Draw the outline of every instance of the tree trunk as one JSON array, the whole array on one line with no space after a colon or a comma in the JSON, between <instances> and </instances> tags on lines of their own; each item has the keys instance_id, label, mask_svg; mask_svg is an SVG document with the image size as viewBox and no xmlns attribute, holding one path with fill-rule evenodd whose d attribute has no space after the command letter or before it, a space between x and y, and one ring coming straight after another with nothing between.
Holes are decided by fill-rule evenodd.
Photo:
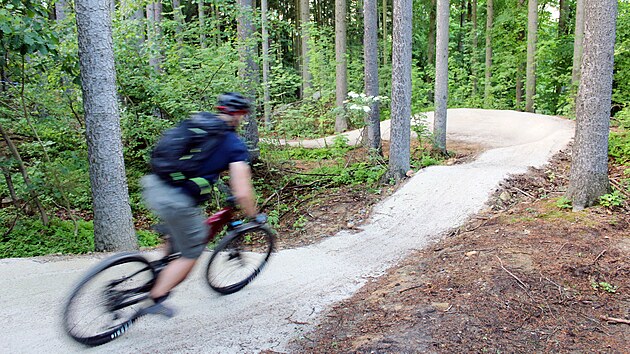
<instances>
[{"instance_id":1,"label":"tree trunk","mask_svg":"<svg viewBox=\"0 0 630 354\"><path fill-rule=\"evenodd\" d=\"M449 27L449 13L450 7L449 0L438 0L437 7L437 37L435 87L435 101L434 124L433 134L435 147L446 156L446 134L447 112L448 90L448 61Z\"/></svg>"},{"instance_id":2,"label":"tree trunk","mask_svg":"<svg viewBox=\"0 0 630 354\"><path fill-rule=\"evenodd\" d=\"M526 103L525 110L528 112L534 112L534 96L536 92L536 56L537 38L538 16L538 0L529 0L528 13L528 23L527 46L527 58L526 81Z\"/></svg>"},{"instance_id":3,"label":"tree trunk","mask_svg":"<svg viewBox=\"0 0 630 354\"><path fill-rule=\"evenodd\" d=\"M203 50L207 47L206 42L205 23L205 19L204 0L198 0L198 15L200 39L200 45Z\"/></svg>"},{"instance_id":4,"label":"tree trunk","mask_svg":"<svg viewBox=\"0 0 630 354\"><path fill-rule=\"evenodd\" d=\"M0 168L5 178L5 179L11 200L11 202L16 209L19 209L18 198L16 193L15 190L12 178L9 169L1 165L0 164ZM0 161L4 162L4 158L3 160L0 160Z\"/></svg>"},{"instance_id":5,"label":"tree trunk","mask_svg":"<svg viewBox=\"0 0 630 354\"><path fill-rule=\"evenodd\" d=\"M391 112L391 129L388 177L398 181L404 178L410 167L410 130L411 108L411 92L412 88L411 81L412 37L412 0L393 0L393 19L392 68L392 89Z\"/></svg>"},{"instance_id":6,"label":"tree trunk","mask_svg":"<svg viewBox=\"0 0 630 354\"><path fill-rule=\"evenodd\" d=\"M244 87L244 93L254 104L256 108L256 98L257 87L259 83L258 68L254 61L254 57L257 53L256 41L253 39L254 33L252 0L238 0L239 8L239 15L237 23L237 29L239 41L239 53L240 59L245 65L239 69L239 77ZM255 108L247 117L244 132L244 136L250 152L250 158L254 161L258 159L260 155L258 148L259 136Z\"/></svg>"},{"instance_id":7,"label":"tree trunk","mask_svg":"<svg viewBox=\"0 0 630 354\"><path fill-rule=\"evenodd\" d=\"M150 53L149 60L149 65L157 72L161 71L160 44L160 26L162 10L162 6L161 2L148 3L146 8L147 24L147 36Z\"/></svg>"},{"instance_id":8,"label":"tree trunk","mask_svg":"<svg viewBox=\"0 0 630 354\"><path fill-rule=\"evenodd\" d=\"M471 62L472 60L471 69L471 73L473 84L473 89L472 93L473 97L477 96L478 87L477 68L477 61L478 39L478 28L477 5L477 0L472 0L472 9L472 39Z\"/></svg>"},{"instance_id":9,"label":"tree trunk","mask_svg":"<svg viewBox=\"0 0 630 354\"><path fill-rule=\"evenodd\" d=\"M581 78L576 103L576 130L567 196L572 202L574 212L595 204L600 196L607 193L610 187L608 176L608 144L614 61L614 53L617 9L618 5L617 0L601 0L585 2L584 49L581 68Z\"/></svg>"},{"instance_id":10,"label":"tree trunk","mask_svg":"<svg viewBox=\"0 0 630 354\"><path fill-rule=\"evenodd\" d=\"M436 40L436 0L430 0L429 20L429 24L427 42L427 63L431 66L435 64Z\"/></svg>"},{"instance_id":11,"label":"tree trunk","mask_svg":"<svg viewBox=\"0 0 630 354\"><path fill-rule=\"evenodd\" d=\"M579 85L580 77L580 69L582 58L583 49L584 33L584 19L585 21L584 2L586 0L576 0L576 13L575 26L574 49L573 57L572 80L572 84L575 88Z\"/></svg>"},{"instance_id":12,"label":"tree trunk","mask_svg":"<svg viewBox=\"0 0 630 354\"><path fill-rule=\"evenodd\" d=\"M309 36L310 10L309 0L299 0L300 10L301 38L301 63L302 65L301 69L302 75L302 90L301 94L303 99L306 98L306 94L312 88L312 80L309 68L309 50L308 46Z\"/></svg>"},{"instance_id":13,"label":"tree trunk","mask_svg":"<svg viewBox=\"0 0 630 354\"><path fill-rule=\"evenodd\" d=\"M55 19L58 21L62 21L66 19L67 18L68 8L68 4L67 0L57 0L55 3Z\"/></svg>"},{"instance_id":14,"label":"tree trunk","mask_svg":"<svg viewBox=\"0 0 630 354\"><path fill-rule=\"evenodd\" d=\"M519 59L519 62L517 66L516 76L515 99L515 108L520 111L523 109L522 106L523 100L525 96L524 87L524 77L526 70L526 62L524 62ZM525 40L525 29L520 29L517 35L517 43L523 43ZM522 6L524 6L526 0L518 0L517 6L520 12ZM520 54L518 57L520 58Z\"/></svg>"},{"instance_id":15,"label":"tree trunk","mask_svg":"<svg viewBox=\"0 0 630 354\"><path fill-rule=\"evenodd\" d=\"M378 61L378 36L377 19L378 17L377 0L364 0L364 65L365 85L366 95L374 97L379 96ZM380 108L378 102L374 102L370 107L370 112L366 115L367 145L371 155L377 156L381 156L382 152L380 130Z\"/></svg>"},{"instance_id":16,"label":"tree trunk","mask_svg":"<svg viewBox=\"0 0 630 354\"><path fill-rule=\"evenodd\" d=\"M492 58L492 38L493 16L493 0L487 0L487 8L486 31L486 43L485 66L485 77L484 100L484 107L488 108L492 105L490 104L491 86L491 80Z\"/></svg>"},{"instance_id":17,"label":"tree trunk","mask_svg":"<svg viewBox=\"0 0 630 354\"><path fill-rule=\"evenodd\" d=\"M86 125L90 179L93 199L95 247L97 251L116 251L137 249L137 245L131 213L123 156L119 110L116 93L116 82L112 41L111 14L109 10L109 3L97 0L75 0L78 35L80 67Z\"/></svg>"},{"instance_id":18,"label":"tree trunk","mask_svg":"<svg viewBox=\"0 0 630 354\"><path fill-rule=\"evenodd\" d=\"M348 127L348 122L344 110L344 101L347 95L347 74L346 51L346 0L335 0L335 46L336 68L336 104L337 110L335 126L335 132L338 133L345 131Z\"/></svg>"},{"instance_id":19,"label":"tree trunk","mask_svg":"<svg viewBox=\"0 0 630 354\"><path fill-rule=\"evenodd\" d=\"M42 205L28 175L26 168L20 154L16 147L13 143L8 134L0 123L0 133L5 141L9 150L16 161L18 165L18 168L23 178L25 185L28 187L29 193L34 204L40 215L43 225L48 225L49 221L48 217L45 210Z\"/></svg>"},{"instance_id":20,"label":"tree trunk","mask_svg":"<svg viewBox=\"0 0 630 354\"><path fill-rule=\"evenodd\" d=\"M383 51L383 66L387 66L389 59L389 46L387 26L387 10L388 0L382 0L382 29Z\"/></svg>"},{"instance_id":21,"label":"tree trunk","mask_svg":"<svg viewBox=\"0 0 630 354\"><path fill-rule=\"evenodd\" d=\"M270 98L269 75L269 41L267 15L268 5L267 0L261 0L261 16L262 46L263 82L264 100L263 104L264 112L264 121L267 128L271 129L271 113Z\"/></svg>"},{"instance_id":22,"label":"tree trunk","mask_svg":"<svg viewBox=\"0 0 630 354\"><path fill-rule=\"evenodd\" d=\"M184 25L184 20L183 15L181 9L181 5L180 0L172 0L173 11L173 15L176 23L175 31L175 35L177 42L180 47L183 45L183 40L182 33Z\"/></svg>"}]
</instances>

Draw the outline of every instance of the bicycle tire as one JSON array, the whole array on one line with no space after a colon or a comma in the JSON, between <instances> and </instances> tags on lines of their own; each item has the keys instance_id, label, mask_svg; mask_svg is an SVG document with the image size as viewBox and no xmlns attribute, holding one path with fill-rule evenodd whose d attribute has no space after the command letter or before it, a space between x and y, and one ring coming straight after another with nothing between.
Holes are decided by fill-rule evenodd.
<instances>
[{"instance_id":1,"label":"bicycle tire","mask_svg":"<svg viewBox=\"0 0 630 354\"><path fill-rule=\"evenodd\" d=\"M274 248L275 237L272 229L265 225L258 225L254 227L231 231L225 236L215 248L213 253L208 262L206 269L206 279L209 286L214 290L225 295L234 293L240 290L248 284L260 273L267 262ZM252 261L251 265L247 265L247 261Z\"/></svg>"},{"instance_id":2,"label":"bicycle tire","mask_svg":"<svg viewBox=\"0 0 630 354\"><path fill-rule=\"evenodd\" d=\"M156 279L156 271L146 258L137 253L123 253L111 257L101 262L87 272L75 287L68 298L63 309L63 325L67 334L76 341L85 345L94 346L104 344L117 338L126 332L135 320L139 302L146 298ZM88 328L94 325L95 329Z\"/></svg>"}]
</instances>

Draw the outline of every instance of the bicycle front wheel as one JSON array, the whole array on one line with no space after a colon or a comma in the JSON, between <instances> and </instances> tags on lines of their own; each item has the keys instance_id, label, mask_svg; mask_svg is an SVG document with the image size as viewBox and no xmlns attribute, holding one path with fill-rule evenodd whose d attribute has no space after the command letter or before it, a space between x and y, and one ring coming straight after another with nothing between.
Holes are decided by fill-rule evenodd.
<instances>
[{"instance_id":1,"label":"bicycle front wheel","mask_svg":"<svg viewBox=\"0 0 630 354\"><path fill-rule=\"evenodd\" d=\"M215 249L208 263L206 270L206 279L210 287L214 290L222 294L231 294L240 290L252 281L260 272L268 260L273 250L274 244L274 233L269 227L264 225L254 228L245 230L240 232L236 231L229 233L221 241Z\"/></svg>"},{"instance_id":2,"label":"bicycle front wheel","mask_svg":"<svg viewBox=\"0 0 630 354\"><path fill-rule=\"evenodd\" d=\"M127 330L135 320L135 315L139 309L139 303L148 297L148 293L154 284L156 276L155 270L145 258L135 253L124 253L109 258L98 264L85 275L72 292L64 307L63 325L66 333L76 341L86 345L93 346L103 344L117 338Z\"/></svg>"}]
</instances>

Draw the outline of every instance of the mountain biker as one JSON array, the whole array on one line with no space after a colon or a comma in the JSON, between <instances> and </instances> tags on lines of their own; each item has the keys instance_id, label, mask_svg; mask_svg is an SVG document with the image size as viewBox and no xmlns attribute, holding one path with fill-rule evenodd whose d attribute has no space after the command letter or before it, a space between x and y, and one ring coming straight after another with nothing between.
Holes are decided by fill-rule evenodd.
<instances>
[{"instance_id":1,"label":"mountain biker","mask_svg":"<svg viewBox=\"0 0 630 354\"><path fill-rule=\"evenodd\" d=\"M137 317L147 314L162 314L170 318L175 312L162 304L172 289L184 280L192 269L205 247L205 239L208 233L204 210L199 206L208 196L202 192L202 187L194 183L174 184L159 177L155 172L142 178L143 195L145 202L165 223L170 235L169 246L171 252L181 252L181 257L171 262L160 272L155 284L149 294L151 303L138 312ZM195 116L195 119L220 119L225 125L226 132L208 159L203 162L199 176L193 180L203 179L209 183L215 183L222 171L229 171L231 191L237 202L248 217L256 217L257 211L251 177L251 170L248 163L249 155L247 147L235 131L244 117L251 112L251 103L239 93L228 92L219 96L216 108L217 114L204 114Z\"/></svg>"}]
</instances>

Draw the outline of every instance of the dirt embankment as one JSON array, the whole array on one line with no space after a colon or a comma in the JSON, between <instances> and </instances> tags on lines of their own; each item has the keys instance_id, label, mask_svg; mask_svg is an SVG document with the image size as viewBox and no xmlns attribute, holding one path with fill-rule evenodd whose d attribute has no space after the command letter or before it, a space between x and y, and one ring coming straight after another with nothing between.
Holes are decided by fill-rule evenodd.
<instances>
[{"instance_id":1,"label":"dirt embankment","mask_svg":"<svg viewBox=\"0 0 630 354\"><path fill-rule=\"evenodd\" d=\"M327 353L368 352L607 352L617 353L626 352L630 346L630 210L628 206L613 208L595 207L576 213L557 207L557 201L568 184L569 155L561 153L547 166L507 180L492 198L488 208L441 241L407 258L404 263L390 270L386 275L370 282L351 298L339 304L326 314L315 332L304 334L291 348L296 352ZM619 169L611 172L612 177L623 172Z\"/></svg>"}]
</instances>

